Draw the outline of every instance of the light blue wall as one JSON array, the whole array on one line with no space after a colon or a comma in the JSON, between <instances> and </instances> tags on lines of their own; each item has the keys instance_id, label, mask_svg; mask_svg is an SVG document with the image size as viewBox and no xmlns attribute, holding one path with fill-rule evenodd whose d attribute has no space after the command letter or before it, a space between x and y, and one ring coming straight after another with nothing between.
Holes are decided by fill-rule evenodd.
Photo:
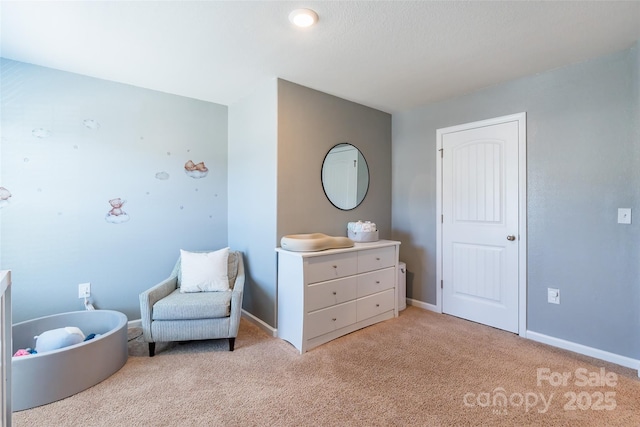
<instances>
[{"instance_id":1,"label":"light blue wall","mask_svg":"<svg viewBox=\"0 0 640 427\"><path fill-rule=\"evenodd\" d=\"M394 238L402 241L401 256L408 268L408 297L435 305L436 285L436 129L521 112L527 112L528 272L528 329L540 333L633 358L640 358L640 317L637 312L640 299L640 166L638 107L638 47L619 53L492 87L472 94L394 115L393 120L393 218ZM616 221L618 207L633 208L635 217L633 225L618 225ZM561 305L547 304L547 287L560 288Z\"/></svg>"},{"instance_id":2,"label":"light blue wall","mask_svg":"<svg viewBox=\"0 0 640 427\"><path fill-rule=\"evenodd\" d=\"M247 273L243 303L245 310L270 325L275 325L276 313L276 266L275 262L277 185L277 80L273 79L267 82L249 97L229 107L229 244L234 249L243 251Z\"/></svg>"},{"instance_id":3,"label":"light blue wall","mask_svg":"<svg viewBox=\"0 0 640 427\"><path fill-rule=\"evenodd\" d=\"M1 64L2 124L0 185L10 191L11 197L0 204L0 269L12 269L14 321L83 308L78 296L78 283L91 282L93 299L97 307L122 311L131 319L139 318L138 293L169 275L181 248L194 250L224 247L227 243L227 107L214 104L3 59ZM192 178L185 173L185 162L203 162L208 171L204 178ZM126 215L108 215L112 208L109 201L118 197L126 201L121 208Z\"/></svg>"}]
</instances>

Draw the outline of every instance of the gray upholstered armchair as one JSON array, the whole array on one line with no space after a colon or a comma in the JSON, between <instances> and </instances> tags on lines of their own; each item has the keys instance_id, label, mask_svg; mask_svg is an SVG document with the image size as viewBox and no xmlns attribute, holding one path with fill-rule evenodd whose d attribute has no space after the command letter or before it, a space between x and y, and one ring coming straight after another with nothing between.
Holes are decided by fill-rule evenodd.
<instances>
[{"instance_id":1,"label":"gray upholstered armchair","mask_svg":"<svg viewBox=\"0 0 640 427\"><path fill-rule=\"evenodd\" d=\"M237 251L229 251L227 272L230 291L185 293L180 293L181 259L178 260L169 278L140 294L141 320L144 340L149 343L149 357L155 356L155 342L185 341L228 338L229 342L229 351L233 351L240 321L245 276L242 253Z\"/></svg>"}]
</instances>

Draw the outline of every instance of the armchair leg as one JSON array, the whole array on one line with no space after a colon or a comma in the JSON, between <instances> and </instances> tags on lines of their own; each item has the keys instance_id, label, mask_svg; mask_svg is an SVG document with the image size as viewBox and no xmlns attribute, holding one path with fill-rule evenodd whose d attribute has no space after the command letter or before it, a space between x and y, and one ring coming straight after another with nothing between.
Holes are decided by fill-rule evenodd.
<instances>
[{"instance_id":1,"label":"armchair leg","mask_svg":"<svg viewBox=\"0 0 640 427\"><path fill-rule=\"evenodd\" d=\"M235 339L236 338L228 338L229 342L229 351L234 351Z\"/></svg>"},{"instance_id":2,"label":"armchair leg","mask_svg":"<svg viewBox=\"0 0 640 427\"><path fill-rule=\"evenodd\" d=\"M155 353L155 342L150 342L149 345L149 357L153 357Z\"/></svg>"}]
</instances>

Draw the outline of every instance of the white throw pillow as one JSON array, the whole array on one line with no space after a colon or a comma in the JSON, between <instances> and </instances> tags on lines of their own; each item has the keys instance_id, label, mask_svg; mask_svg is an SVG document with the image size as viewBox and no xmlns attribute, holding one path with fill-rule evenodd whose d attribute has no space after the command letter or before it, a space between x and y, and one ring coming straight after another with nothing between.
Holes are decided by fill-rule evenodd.
<instances>
[{"instance_id":1,"label":"white throw pillow","mask_svg":"<svg viewBox=\"0 0 640 427\"><path fill-rule=\"evenodd\" d=\"M180 250L181 256L181 273L180 292L185 293L198 292L229 291L228 272L228 264L229 247L217 251L201 253Z\"/></svg>"}]
</instances>

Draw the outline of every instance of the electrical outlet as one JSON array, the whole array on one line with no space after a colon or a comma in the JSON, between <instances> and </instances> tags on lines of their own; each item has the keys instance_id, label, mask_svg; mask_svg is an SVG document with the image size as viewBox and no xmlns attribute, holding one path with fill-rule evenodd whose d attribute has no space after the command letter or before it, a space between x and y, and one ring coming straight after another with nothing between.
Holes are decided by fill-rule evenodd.
<instances>
[{"instance_id":1,"label":"electrical outlet","mask_svg":"<svg viewBox=\"0 0 640 427\"><path fill-rule=\"evenodd\" d=\"M549 288L548 289L548 303L559 304L560 304L560 294L559 289Z\"/></svg>"},{"instance_id":2,"label":"electrical outlet","mask_svg":"<svg viewBox=\"0 0 640 427\"><path fill-rule=\"evenodd\" d=\"M620 224L631 224L631 218L632 212L631 208L618 208L618 217L617 222Z\"/></svg>"},{"instance_id":3,"label":"electrical outlet","mask_svg":"<svg viewBox=\"0 0 640 427\"><path fill-rule=\"evenodd\" d=\"M86 298L90 297L90 283L82 283L78 285L78 298Z\"/></svg>"}]
</instances>

